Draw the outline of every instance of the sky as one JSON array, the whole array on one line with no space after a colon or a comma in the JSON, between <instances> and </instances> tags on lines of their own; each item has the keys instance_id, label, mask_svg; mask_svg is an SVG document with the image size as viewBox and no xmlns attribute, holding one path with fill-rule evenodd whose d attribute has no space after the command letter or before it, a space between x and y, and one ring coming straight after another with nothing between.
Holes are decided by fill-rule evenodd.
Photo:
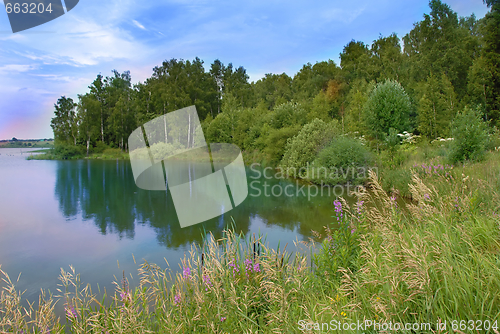
<instances>
[{"instance_id":1,"label":"sky","mask_svg":"<svg viewBox=\"0 0 500 334\"><path fill-rule=\"evenodd\" d=\"M72 97L76 102L78 94L88 92L88 87L98 74L109 77L113 69L123 72L130 69L133 83L142 82L152 75L152 68L171 58L191 60L199 56L207 70L216 58L225 64L232 63L235 67L244 66L251 81L256 81L268 73L286 73L292 77L304 64L331 59L340 65L339 55L346 44L353 39L370 44L379 37L395 33L401 38L411 30L414 23L422 20L423 14L430 12L427 0L359 0L354 2L340 1L252 0L248 1L162 0L149 1L139 0L80 0L77 6L59 18L34 28L13 34L5 11L0 11L0 139L28 139L53 138L50 122L54 112L54 105L61 96ZM460 16L469 16L473 13L480 19L489 11L481 0L444 0Z\"/></svg>"}]
</instances>

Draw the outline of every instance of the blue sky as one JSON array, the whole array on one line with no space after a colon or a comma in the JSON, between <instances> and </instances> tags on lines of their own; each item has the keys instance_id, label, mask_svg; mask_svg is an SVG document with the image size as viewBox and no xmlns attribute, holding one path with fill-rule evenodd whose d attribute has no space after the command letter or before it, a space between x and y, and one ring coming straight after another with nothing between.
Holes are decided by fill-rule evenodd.
<instances>
[{"instance_id":1,"label":"blue sky","mask_svg":"<svg viewBox=\"0 0 500 334\"><path fill-rule=\"evenodd\" d=\"M153 67L161 64L163 60L174 58L192 59L197 56L203 60L207 69L216 58L226 64L232 62L234 66L244 66L252 81L256 81L266 73L286 73L292 76L306 63L332 59L339 65L339 53L352 38L369 44L380 35L387 36L394 32L401 38L429 11L427 0L359 0L354 2L336 1L255 0L251 1L160 0L152 1L126 0L81 0L75 8L63 16L45 24L16 34L12 34L6 12L0 11L0 139L21 138L53 138L50 122L57 99L63 95L76 99L78 93L84 93L97 74L110 75L113 69L120 71L130 70L133 82L143 81L151 75ZM445 2L462 17L474 13L480 19L488 10L481 0L450 0Z\"/></svg>"}]
</instances>

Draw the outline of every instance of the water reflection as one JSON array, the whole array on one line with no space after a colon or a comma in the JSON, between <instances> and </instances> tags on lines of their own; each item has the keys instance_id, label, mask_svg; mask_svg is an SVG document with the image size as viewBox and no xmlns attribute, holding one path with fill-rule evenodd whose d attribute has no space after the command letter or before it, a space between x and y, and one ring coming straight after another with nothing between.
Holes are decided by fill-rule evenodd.
<instances>
[{"instance_id":1,"label":"water reflection","mask_svg":"<svg viewBox=\"0 0 500 334\"><path fill-rule=\"evenodd\" d=\"M201 230L212 231L216 237L221 237L223 228L234 219L238 231L245 233L251 232L252 222L259 221L271 228L277 227L300 234L300 238L305 239L311 236L311 229L321 230L323 226L331 222L333 197L325 195L310 198L294 190L301 185L289 180L267 179L260 177L251 169L247 169L247 174L252 185L247 198L240 206L224 215L194 226L181 229L169 191L144 191L135 185L129 161L61 161L57 162L55 194L59 204L59 210L68 221L81 215L83 219L92 221L101 234L115 234L122 238L134 239L136 223L154 229L158 242L168 248L177 248L201 239ZM282 188L288 186L290 196L264 196L270 193L269 189L275 185Z\"/></svg>"}]
</instances>

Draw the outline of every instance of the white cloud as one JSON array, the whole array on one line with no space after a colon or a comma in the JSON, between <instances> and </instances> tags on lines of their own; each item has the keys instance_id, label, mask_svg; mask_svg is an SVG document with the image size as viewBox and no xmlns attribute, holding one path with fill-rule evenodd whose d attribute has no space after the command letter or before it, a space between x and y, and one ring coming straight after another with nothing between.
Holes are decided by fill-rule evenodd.
<instances>
[{"instance_id":1,"label":"white cloud","mask_svg":"<svg viewBox=\"0 0 500 334\"><path fill-rule=\"evenodd\" d=\"M35 69L35 66L31 65L23 65L12 64L8 65L0 66L0 72L25 72L30 71Z\"/></svg>"},{"instance_id":2,"label":"white cloud","mask_svg":"<svg viewBox=\"0 0 500 334\"><path fill-rule=\"evenodd\" d=\"M143 30L147 30L142 24L135 20L133 20L131 21L135 24L134 25Z\"/></svg>"},{"instance_id":3,"label":"white cloud","mask_svg":"<svg viewBox=\"0 0 500 334\"><path fill-rule=\"evenodd\" d=\"M346 23L344 24L352 23L358 16L362 14L366 7L362 7L354 10L352 9L342 9L338 8L328 9L324 11L321 15L323 19L324 19L328 22L332 21Z\"/></svg>"},{"instance_id":4,"label":"white cloud","mask_svg":"<svg viewBox=\"0 0 500 334\"><path fill-rule=\"evenodd\" d=\"M95 12L81 11L74 10L60 18L46 24L46 28L54 31L56 33L43 35L31 33L30 31L13 34L14 38L8 38L9 42L17 44L17 48L33 50L29 52L23 52L23 56L35 61L41 61L45 64L71 65L78 67L98 64L102 62L111 61L119 59L138 60L147 52L145 45L120 26L127 21L126 17L132 5L123 1L116 1L103 6L97 3L90 5L90 8L98 6L101 11L110 13L107 17L96 16ZM147 29L135 19L133 24L142 29ZM116 7L121 4L121 16Z\"/></svg>"}]
</instances>

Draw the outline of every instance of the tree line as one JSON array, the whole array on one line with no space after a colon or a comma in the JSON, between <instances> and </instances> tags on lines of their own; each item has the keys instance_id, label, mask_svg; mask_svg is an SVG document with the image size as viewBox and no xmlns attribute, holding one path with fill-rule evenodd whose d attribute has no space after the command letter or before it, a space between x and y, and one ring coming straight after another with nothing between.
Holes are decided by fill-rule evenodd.
<instances>
[{"instance_id":1,"label":"tree line","mask_svg":"<svg viewBox=\"0 0 500 334\"><path fill-rule=\"evenodd\" d=\"M270 162L278 163L282 159L287 141L298 134L303 126L317 119L327 123L336 122L342 133L359 133L374 142L385 141L392 133L412 132L431 139L450 136L452 122L456 115L466 107L479 111L485 121L492 126L500 126L500 0L484 0L490 11L479 21L475 16L460 17L446 4L438 0L430 0L430 14L424 14L422 21L415 23L413 29L401 39L397 35L381 36L370 45L353 40L346 44L340 56L340 67L331 60L305 64L293 77L286 74L267 74L257 82L250 82L245 68L215 60L207 71L199 57L193 60L171 59L154 68L152 76L143 82L133 85L130 72L112 71L112 75L105 77L99 74L89 87L89 91L78 96L78 101L62 96L55 105L55 115L51 123L56 143L84 148L87 153L107 147L118 148L127 152L127 138L134 129L148 121L172 111L192 105L196 105L208 142L233 142L245 150L262 152Z\"/></svg>"}]
</instances>

